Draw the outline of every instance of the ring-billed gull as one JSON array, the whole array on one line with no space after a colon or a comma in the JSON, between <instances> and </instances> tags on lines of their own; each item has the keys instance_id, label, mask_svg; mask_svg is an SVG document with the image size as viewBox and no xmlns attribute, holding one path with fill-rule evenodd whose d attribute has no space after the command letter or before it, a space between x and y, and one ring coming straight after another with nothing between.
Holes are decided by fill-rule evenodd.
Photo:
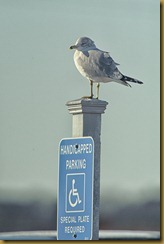
<instances>
[{"instance_id":1,"label":"ring-billed gull","mask_svg":"<svg viewBox=\"0 0 164 244\"><path fill-rule=\"evenodd\" d=\"M114 62L114 61L108 52L103 51L97 48L94 42L90 38L86 37L81 37L76 41L75 45L71 46L70 49L74 49L76 50L74 54L74 60L76 67L81 74L89 80L90 80L91 89L91 93L90 98L93 98L93 83L97 83L97 99L99 96L99 90L100 84L101 82L105 83L113 81L124 85L127 86L131 87L129 83L127 82L134 82L139 84L143 84L143 82L133 78L124 75L119 71L117 67L118 63Z\"/></svg>"}]
</instances>

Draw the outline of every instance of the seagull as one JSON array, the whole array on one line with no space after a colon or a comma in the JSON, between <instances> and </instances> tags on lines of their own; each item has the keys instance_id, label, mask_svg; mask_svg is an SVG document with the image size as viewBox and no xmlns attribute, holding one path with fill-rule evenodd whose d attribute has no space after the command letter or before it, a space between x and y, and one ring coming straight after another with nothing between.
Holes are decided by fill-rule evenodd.
<instances>
[{"instance_id":1,"label":"seagull","mask_svg":"<svg viewBox=\"0 0 164 244\"><path fill-rule=\"evenodd\" d=\"M140 84L143 84L143 82L137 79L132 78L128 76L122 74L117 67L119 64L114 61L110 55L109 52L103 51L97 48L94 42L94 41L87 37L81 37L76 41L75 45L70 46L70 49L75 49L74 58L74 62L76 67L80 73L90 81L90 88L91 86L90 94L89 98L93 99L93 83L97 83L97 100L99 97L99 91L100 83L105 83L113 81L121 84L127 86L131 87L131 85L127 82L132 82Z\"/></svg>"}]
</instances>

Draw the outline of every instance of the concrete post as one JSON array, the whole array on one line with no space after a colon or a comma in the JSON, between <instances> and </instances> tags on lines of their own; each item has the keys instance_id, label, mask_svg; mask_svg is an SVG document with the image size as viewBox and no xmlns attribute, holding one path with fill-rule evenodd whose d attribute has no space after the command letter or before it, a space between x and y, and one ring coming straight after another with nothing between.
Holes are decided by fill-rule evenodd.
<instances>
[{"instance_id":1,"label":"concrete post","mask_svg":"<svg viewBox=\"0 0 164 244\"><path fill-rule=\"evenodd\" d=\"M92 240L98 240L99 238L99 220L100 198L100 159L101 139L100 141L101 133L101 115L105 110L108 103L105 101L94 99L82 98L82 99L70 101L66 104L68 107L69 113L73 115L72 128L72 136L75 137L79 137L90 136L93 138L95 147L94 154L94 174L93 195L93 235Z\"/></svg>"}]
</instances>

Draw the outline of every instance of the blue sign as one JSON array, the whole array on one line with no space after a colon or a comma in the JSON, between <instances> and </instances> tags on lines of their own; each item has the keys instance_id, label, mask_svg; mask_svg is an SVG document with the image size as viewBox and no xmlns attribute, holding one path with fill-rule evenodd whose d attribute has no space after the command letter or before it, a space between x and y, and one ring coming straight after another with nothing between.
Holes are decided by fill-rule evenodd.
<instances>
[{"instance_id":1,"label":"blue sign","mask_svg":"<svg viewBox=\"0 0 164 244\"><path fill-rule=\"evenodd\" d=\"M92 239L93 215L93 184L94 150L94 140L90 137L84 137L80 138L62 139L59 146L59 165L58 188L58 208L57 231L57 240L88 240Z\"/></svg>"}]
</instances>

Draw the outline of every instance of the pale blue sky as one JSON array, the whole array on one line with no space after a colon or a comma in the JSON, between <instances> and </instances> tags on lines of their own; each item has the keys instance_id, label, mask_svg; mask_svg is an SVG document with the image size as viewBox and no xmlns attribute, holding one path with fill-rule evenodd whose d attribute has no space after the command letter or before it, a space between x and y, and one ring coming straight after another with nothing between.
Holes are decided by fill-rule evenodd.
<instances>
[{"instance_id":1,"label":"pale blue sky","mask_svg":"<svg viewBox=\"0 0 164 244\"><path fill-rule=\"evenodd\" d=\"M122 73L139 79L143 81L143 85L132 84L132 88L125 87L116 83L104 84L100 87L100 99L106 100L109 104L102 120L101 184L102 192L113 187L135 190L158 187L160 183L159 172L160 172L159 151L160 76L159 56L160 56L159 2L155 0L85 0L81 1L73 0L0 0L0 112L1 116L0 139L0 190L11 189L26 189L42 188L54 194L57 188L58 148L59 141L63 138L71 136L71 118L65 105L67 101L76 99L89 94L89 82L76 70L73 60L73 52L68 49L80 36L87 36L94 40L97 46L102 50L109 51L114 60L120 64L119 68Z\"/></svg>"}]
</instances>

